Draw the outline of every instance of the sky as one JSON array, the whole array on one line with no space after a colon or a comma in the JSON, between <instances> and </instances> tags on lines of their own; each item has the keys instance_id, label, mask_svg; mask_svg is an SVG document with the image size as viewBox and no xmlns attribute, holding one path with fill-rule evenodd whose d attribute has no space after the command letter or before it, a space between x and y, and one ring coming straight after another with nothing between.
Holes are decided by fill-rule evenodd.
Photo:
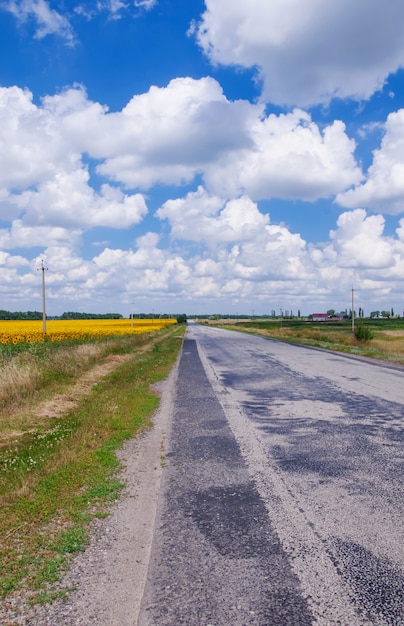
<instances>
[{"instance_id":1,"label":"sky","mask_svg":"<svg viewBox=\"0 0 404 626\"><path fill-rule=\"evenodd\" d=\"M45 277L47 315L61 315L63 311L135 313L262 315L350 310L353 292L356 311L392 310L404 315L404 7L402 0L145 0L0 0L0 308L12 311L42 310L42 263Z\"/></svg>"}]
</instances>

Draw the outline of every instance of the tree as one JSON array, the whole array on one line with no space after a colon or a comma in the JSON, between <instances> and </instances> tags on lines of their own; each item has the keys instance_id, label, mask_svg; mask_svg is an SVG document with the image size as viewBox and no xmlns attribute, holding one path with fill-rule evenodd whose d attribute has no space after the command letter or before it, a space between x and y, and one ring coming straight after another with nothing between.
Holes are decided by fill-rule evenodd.
<instances>
[{"instance_id":1,"label":"tree","mask_svg":"<svg viewBox=\"0 0 404 626\"><path fill-rule=\"evenodd\" d=\"M370 314L370 318L378 318L380 315L380 311L378 310L376 311L372 311Z\"/></svg>"},{"instance_id":2,"label":"tree","mask_svg":"<svg viewBox=\"0 0 404 626\"><path fill-rule=\"evenodd\" d=\"M328 310L327 311L327 315L330 317L334 317L335 315L335 309L330 309Z\"/></svg>"}]
</instances>

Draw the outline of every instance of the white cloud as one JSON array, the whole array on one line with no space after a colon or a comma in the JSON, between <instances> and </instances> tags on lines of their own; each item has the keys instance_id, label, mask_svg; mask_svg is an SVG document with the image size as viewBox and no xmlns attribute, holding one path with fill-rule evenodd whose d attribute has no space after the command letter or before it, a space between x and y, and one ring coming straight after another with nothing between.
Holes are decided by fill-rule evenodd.
<instances>
[{"instance_id":1,"label":"white cloud","mask_svg":"<svg viewBox=\"0 0 404 626\"><path fill-rule=\"evenodd\" d=\"M99 193L95 192L89 185L89 175L86 169L82 168L71 172L60 172L45 182L38 185L36 191L27 191L19 195L9 195L4 207L14 207L15 213L22 214L22 218L13 221L13 229L15 224L24 224L31 229L38 226L60 227L64 230L69 228L85 230L98 226L103 226L115 229L124 229L140 223L148 211L143 195L139 194L128 195L123 193L119 188L106 184L102 185ZM11 241L15 238L10 233ZM0 199L0 209L2 204Z\"/></svg>"},{"instance_id":2,"label":"white cloud","mask_svg":"<svg viewBox=\"0 0 404 626\"><path fill-rule=\"evenodd\" d=\"M84 14L88 17L93 17L100 12L105 11L109 14L109 18L113 20L119 20L122 16L122 12L130 7L129 6L128 2L124 2L120 0L97 0L96 6L92 3L88 6L84 6L80 7L80 13Z\"/></svg>"},{"instance_id":3,"label":"white cloud","mask_svg":"<svg viewBox=\"0 0 404 626\"><path fill-rule=\"evenodd\" d=\"M191 182L198 175L202 176L210 192L229 198L247 194L255 200L274 197L313 200L343 191L362 180L361 172L354 158L355 142L347 136L344 123L337 121L321 130L304 111L297 109L287 114L264 116L262 107L243 101L227 101L218 83L210 77L198 80L184 78L172 80L166 88L152 87L147 93L135 96L121 112L109 113L106 107L90 101L82 88L78 87L44 98L42 106L33 105L31 94L16 87L0 89L0 211L6 214L24 209L22 196L11 198L9 193L31 189L31 198L50 195L52 188L60 194L75 179L77 192L82 188L82 203L87 202L92 192L88 187L88 174L82 163L83 156L87 154L94 160L99 175L131 188L148 189L159 183L178 185ZM59 202L55 215L62 210Z\"/></svg>"},{"instance_id":4,"label":"white cloud","mask_svg":"<svg viewBox=\"0 0 404 626\"><path fill-rule=\"evenodd\" d=\"M4 272L5 269L27 267L29 266L29 261L23 257L19 255L12 255L6 252L0 250L0 267L2 267Z\"/></svg>"},{"instance_id":5,"label":"white cloud","mask_svg":"<svg viewBox=\"0 0 404 626\"><path fill-rule=\"evenodd\" d=\"M197 37L200 45L213 63L251 68L256 67L263 82L263 97L276 104L306 106L318 103L326 103L333 97L361 99L366 99L382 87L388 75L404 65L404 42L401 25L404 19L404 5L401 0L389 0L388 7L384 0L329 0L325 2L317 0L205 0L206 9L197 28Z\"/></svg>"},{"instance_id":6,"label":"white cloud","mask_svg":"<svg viewBox=\"0 0 404 626\"><path fill-rule=\"evenodd\" d=\"M91 186L89 171L82 161L83 147L75 145L75 139L68 126L63 125L64 118L78 109L84 111L80 131L85 136L87 119L85 111L89 108L98 120L103 118L104 108L88 102L82 88L72 89L52 98L45 98L42 108L33 104L31 93L15 87L0 89L0 218L14 223L9 231L3 231L3 243L9 248L14 241L24 240L22 233L25 227L31 231L36 226L68 228L83 230L98 226L105 226L113 228L127 228L139 223L148 212L144 197L140 194L125 194L117 187L104 182L98 191ZM87 140L91 141L91 128ZM49 238L55 237L53 230Z\"/></svg>"},{"instance_id":7,"label":"white cloud","mask_svg":"<svg viewBox=\"0 0 404 626\"><path fill-rule=\"evenodd\" d=\"M60 132L57 117L51 115L44 109L33 104L31 92L15 87L0 88L0 186L14 190L20 190L45 180L52 176L61 168L76 166L80 156L73 151Z\"/></svg>"},{"instance_id":8,"label":"white cloud","mask_svg":"<svg viewBox=\"0 0 404 626\"><path fill-rule=\"evenodd\" d=\"M50 35L56 35L65 40L67 44L73 46L76 42L76 36L69 19L71 15L83 17L88 20L92 20L101 13L107 13L109 20L119 20L124 13L136 15L141 11L148 11L157 5L157 0L133 0L133 2L121 0L108 0L86 1L73 7L67 7L71 12L69 17L68 11L64 14L52 8L51 3L46 0L6 0L0 4L0 8L12 14L19 24L30 23L34 24L34 38L42 39Z\"/></svg>"},{"instance_id":9,"label":"white cloud","mask_svg":"<svg viewBox=\"0 0 404 626\"><path fill-rule=\"evenodd\" d=\"M74 8L74 13L84 17L89 20L93 19L100 13L106 12L110 20L118 20L122 18L124 12L129 15L138 15L140 11L149 11L157 5L157 0L134 0L130 1L118 0L97 0L97 2L91 1L84 2Z\"/></svg>"},{"instance_id":10,"label":"white cloud","mask_svg":"<svg viewBox=\"0 0 404 626\"><path fill-rule=\"evenodd\" d=\"M302 199L311 201L323 197L328 197L362 180L361 171L354 158L355 142L346 135L344 123L336 121L322 130L312 121L310 116L301 110L296 109L290 114L273 115L257 120L250 132L254 142L254 148L236 153L228 153L205 168L205 178L207 186L222 194L230 195L246 193L255 199L274 198Z\"/></svg>"},{"instance_id":11,"label":"white cloud","mask_svg":"<svg viewBox=\"0 0 404 626\"><path fill-rule=\"evenodd\" d=\"M255 199L278 197L311 200L329 196L347 188L361 180L361 172L354 159L355 142L348 137L343 123L337 121L321 130L304 111L298 109L288 114L264 116L262 107L243 101L230 102L226 99L219 84L211 78L199 79L182 78L173 80L164 88L152 87L147 93L135 96L121 112L111 113L97 103L89 102L83 89L74 89L45 99L45 109L57 117L65 135L79 153L86 152L100 161L97 169L98 173L131 187L147 189L158 183L173 184L190 183L199 173L203 176L209 189L214 193L229 197L247 194Z\"/></svg>"},{"instance_id":12,"label":"white cloud","mask_svg":"<svg viewBox=\"0 0 404 626\"><path fill-rule=\"evenodd\" d=\"M23 221L18 219L13 221L10 228L0 229L0 248L11 250L15 248L24 248L29 249L33 247L43 247L52 245L57 246L63 246L67 244L78 247L81 239L82 231L79 229L65 228L54 226L32 226L26 225Z\"/></svg>"},{"instance_id":13,"label":"white cloud","mask_svg":"<svg viewBox=\"0 0 404 626\"><path fill-rule=\"evenodd\" d=\"M123 285L127 293L133 298L144 297L153 294L169 296L173 296L186 293L191 287L191 270L187 261L179 256L170 253L159 248L153 234L144 238L140 238L137 242L138 246L137 250L106 249L94 259L96 271L85 285L93 289L101 285L110 287L116 283L122 290Z\"/></svg>"},{"instance_id":14,"label":"white cloud","mask_svg":"<svg viewBox=\"0 0 404 626\"><path fill-rule=\"evenodd\" d=\"M128 4L119 0L110 0L108 4L110 12L113 14L119 13L122 9L127 8Z\"/></svg>"},{"instance_id":15,"label":"white cloud","mask_svg":"<svg viewBox=\"0 0 404 626\"><path fill-rule=\"evenodd\" d=\"M190 192L186 197L167 201L156 213L160 219L168 219L171 229L171 236L178 240L203 242L210 247L218 242L234 242L242 240L253 240L268 222L268 217L260 213L256 205L247 196L225 202L220 198L206 192L201 186L196 192Z\"/></svg>"},{"instance_id":16,"label":"white cloud","mask_svg":"<svg viewBox=\"0 0 404 626\"><path fill-rule=\"evenodd\" d=\"M136 309L144 299L164 299L169 310L176 309L178 297L183 302L194 301L196 306L207 298L229 299L239 301L244 297L266 298L270 289L272 293L282 285L281 290L298 291L298 284L301 290L309 272L303 265L311 262L306 245L299 235L291 233L285 227L270 224L268 216L262 214L250 199L242 198L227 202L209 195L201 187L196 193L187 195L182 204L174 201L161 208L161 219L168 219L176 235L172 251L163 248L159 236L153 231L137 238L134 249L106 248L90 261L80 261L76 251L62 242L46 249L46 262L49 268L47 275L51 299L60 294L60 306L76 292L77 302L83 302L96 292L98 303L113 292L117 304L121 298L129 303L134 300ZM194 221L198 216L207 218L197 242L198 253L189 250L188 242L197 240L189 230L180 236L176 230L182 218L186 230L194 228ZM291 288L287 283L291 278L295 286ZM203 210L205 202L211 207Z\"/></svg>"},{"instance_id":17,"label":"white cloud","mask_svg":"<svg viewBox=\"0 0 404 626\"><path fill-rule=\"evenodd\" d=\"M74 36L72 28L67 18L51 8L46 0L10 0L2 4L2 8L14 15L18 22L23 23L32 20L35 25L35 38L41 39L49 35L57 35L65 39L68 44L74 44Z\"/></svg>"},{"instance_id":18,"label":"white cloud","mask_svg":"<svg viewBox=\"0 0 404 626\"><path fill-rule=\"evenodd\" d=\"M126 250L105 248L101 254L93 259L98 268L107 268L123 261L125 268L131 273L135 270L146 270L151 269L160 271L164 264L164 252L158 247L159 241L159 237L157 233L150 232L136 239L136 250Z\"/></svg>"},{"instance_id":19,"label":"white cloud","mask_svg":"<svg viewBox=\"0 0 404 626\"><path fill-rule=\"evenodd\" d=\"M186 78L173 81L165 88L152 87L148 92L134 97L122 111L110 113L106 107L89 100L83 88L76 87L44 99L40 105L34 104L31 94L16 87L0 90L0 213L3 227L0 231L1 262L8 263L7 278L0 275L0 291L17 303L26 298L30 309L40 290L36 268L29 268L19 255L21 249L46 248L48 267L49 297L63 312L74 306L89 311L94 302L110 310L110 302L126 301L165 302L166 310L194 302L195 311L206 301L216 308L215 297L224 303L260 302L270 310L272 303L296 309L304 303L325 302L327 306L340 306L329 299L345 298L353 282L361 281L370 295L401 291L404 268L404 227L401 221L395 237L385 237L383 216L370 216L362 209L342 214L327 243L313 245L284 225L275 223L261 211L256 199L277 197L315 200L359 184L362 175L354 157L355 146L340 121L321 128L300 108L286 114L265 116L262 106L227 100L217 82L208 78L197 80ZM169 199L156 211L164 237L153 231L136 238L133 249L124 249L110 243L91 259L82 259L79 252L84 233L93 227L130 228L141 222L147 214L145 199L135 188L170 181L178 185L182 179L192 180L198 176L205 183L185 195ZM388 117L383 142L368 173L368 179L394 170L394 165L402 163L402 111ZM385 203L389 190L400 193L400 176L383 186ZM165 250L166 234L171 247ZM98 176L92 175L98 163Z\"/></svg>"},{"instance_id":20,"label":"white cloud","mask_svg":"<svg viewBox=\"0 0 404 626\"><path fill-rule=\"evenodd\" d=\"M355 211L343 213L339 218L337 222L338 229L330 232L333 248L336 254L339 267L372 268L383 269L390 266L394 263L394 247L391 238L383 238L385 220L381 215L367 216L366 211L362 209L356 209Z\"/></svg>"},{"instance_id":21,"label":"white cloud","mask_svg":"<svg viewBox=\"0 0 404 626\"><path fill-rule=\"evenodd\" d=\"M249 198L245 196L225 202L221 199L206 192L203 188L199 187L197 192L188 193L186 197L168 201L156 212L159 219L168 219L171 229L171 234L177 243L192 241L203 245L203 249L207 251L207 256L203 258L196 254L195 262L197 276L223 277L227 280L249 279L254 280L271 276L302 277L306 272L297 257L306 255L304 242L299 235L290 233L285 227L270 224L269 216L260 212L257 205Z\"/></svg>"},{"instance_id":22,"label":"white cloud","mask_svg":"<svg viewBox=\"0 0 404 626\"><path fill-rule=\"evenodd\" d=\"M244 101L231 102L226 99L219 84L211 78L194 79L188 78L178 78L173 80L164 88L151 87L147 93L135 96L119 114L111 114L104 118L104 134L95 133L87 151L94 156L107 158L104 163L98 167L99 172L132 187L148 188L159 181L168 184L179 184L191 181L197 172L201 171L208 162L215 161L222 152L236 150L252 145L249 130L252 120L262 111ZM73 133L76 120L81 126L80 117L73 117L66 121ZM93 111L99 117L100 111Z\"/></svg>"},{"instance_id":23,"label":"white cloud","mask_svg":"<svg viewBox=\"0 0 404 626\"><path fill-rule=\"evenodd\" d=\"M240 228L237 241L231 240L223 214L229 206L223 203L216 210L211 197L211 209L205 212L210 226L191 251L185 235L173 241L173 250L164 249L158 235L152 231L138 238L134 249L106 248L91 260L81 259L77 251L60 228L44 252L48 269L46 276L49 314L73 309L78 310L93 310L92 302L97 301L97 310L129 311L133 301L135 310L151 310L153 302L163 304L165 311L178 311L178 306L188 310L225 310L245 312L249 306L259 312L269 312L273 308L313 311L334 306L339 310L349 306L351 286L356 285L358 306L377 308L390 308L392 293L400 293L404 268L404 225L400 222L396 237L388 237L383 234L384 221L381 216L369 216L361 209L340 215L336 230L330 233L330 241L320 245L308 245L299 234L292 232L284 226L270 223L269 216L261 214L251 201L239 199L249 205L248 219L256 225L262 222L253 239L250 233ZM28 300L31 308L40 307L40 278L38 274L39 258L34 260L29 271L26 260L3 251L0 262L5 271L0 273L0 293L7 294L8 302ZM183 206L182 218L186 227L192 227L192 210L202 211L204 193L200 189L198 197L186 196ZM181 219L180 205L165 208L174 230ZM30 232L21 230L21 245L29 238L40 234L37 229ZM21 274L17 272L18 265L26 272ZM210 237L215 238L215 246L210 245ZM46 238L49 233L43 229L42 238Z\"/></svg>"},{"instance_id":24,"label":"white cloud","mask_svg":"<svg viewBox=\"0 0 404 626\"><path fill-rule=\"evenodd\" d=\"M285 226L271 223L268 215L262 214L256 205L247 197L225 203L200 187L196 193L189 193L186 197L168 201L158 210L158 216L169 221L177 253L181 250L192 273L192 293L195 298L227 298L235 305L243 300L280 303L286 308L311 305L315 302L323 302L327 308L340 302L349 303L349 294L353 284L361 290L361 306L370 299L375 302L388 298L393 291L401 291L404 262L404 227L401 221L396 238L384 235L384 218L380 215L368 216L363 209L342 213L337 222L337 228L330 232L330 241L323 244L307 244L298 233L293 233ZM231 229L226 217L227 211L236 220L237 228ZM191 253L187 248L189 240L197 244Z\"/></svg>"},{"instance_id":25,"label":"white cloud","mask_svg":"<svg viewBox=\"0 0 404 626\"><path fill-rule=\"evenodd\" d=\"M373 152L373 162L368 171L365 183L345 192L338 194L336 200L340 205L350 208L361 206L388 214L398 214L404 212L404 108L388 115L385 127L385 132L380 149Z\"/></svg>"},{"instance_id":26,"label":"white cloud","mask_svg":"<svg viewBox=\"0 0 404 626\"><path fill-rule=\"evenodd\" d=\"M153 8L157 4L157 0L134 0L134 6L140 8L147 10L149 10Z\"/></svg>"},{"instance_id":27,"label":"white cloud","mask_svg":"<svg viewBox=\"0 0 404 626\"><path fill-rule=\"evenodd\" d=\"M89 228L96 226L104 226L121 229L138 224L147 213L147 208L142 194L125 195L117 188L106 184L102 185L100 193L96 193L89 185L89 174L84 168L68 173L60 173L50 180L38 187L38 191L26 193L26 205L27 215L24 221L34 224L52 223L59 226Z\"/></svg>"}]
</instances>

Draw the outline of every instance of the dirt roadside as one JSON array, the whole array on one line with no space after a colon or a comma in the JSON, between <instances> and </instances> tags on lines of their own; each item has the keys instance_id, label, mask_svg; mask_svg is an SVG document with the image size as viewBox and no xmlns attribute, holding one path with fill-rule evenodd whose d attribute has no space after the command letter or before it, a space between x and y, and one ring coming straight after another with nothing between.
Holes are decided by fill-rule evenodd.
<instances>
[{"instance_id":1,"label":"dirt roadside","mask_svg":"<svg viewBox=\"0 0 404 626\"><path fill-rule=\"evenodd\" d=\"M127 442L118 454L123 467L120 476L125 486L119 499L112 507L110 516L102 520L92 521L91 540L86 550L75 558L69 570L58 585L59 590L69 590L63 599L58 599L51 605L29 607L26 603L13 606L7 615L0 616L0 622L9 626L86 626L92 624L99 626L132 626L136 624L146 580L162 473L164 464L165 444L169 432L174 391L178 367L178 361L167 379L154 387L160 396L160 406L153 419L153 427ZM60 412L65 404L71 408L72 397L69 393L70 399L60 398L44 407L46 413ZM108 372L99 371L88 376L91 380L90 386ZM113 366L110 362L104 369L110 371Z\"/></svg>"}]
</instances>

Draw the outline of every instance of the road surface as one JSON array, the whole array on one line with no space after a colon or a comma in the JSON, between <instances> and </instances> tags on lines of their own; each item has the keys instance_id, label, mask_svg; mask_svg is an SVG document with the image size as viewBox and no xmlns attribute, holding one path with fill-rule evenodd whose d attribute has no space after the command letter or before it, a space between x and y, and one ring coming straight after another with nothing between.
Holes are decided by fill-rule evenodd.
<instances>
[{"instance_id":1,"label":"road surface","mask_svg":"<svg viewBox=\"0 0 404 626\"><path fill-rule=\"evenodd\" d=\"M286 344L231 331L189 324L179 365L178 378L147 584L138 621L139 626L234 626L241 625L302 626L314 624L322 626L404 625L403 457L404 371L398 367L385 366L328 352Z\"/></svg>"}]
</instances>

